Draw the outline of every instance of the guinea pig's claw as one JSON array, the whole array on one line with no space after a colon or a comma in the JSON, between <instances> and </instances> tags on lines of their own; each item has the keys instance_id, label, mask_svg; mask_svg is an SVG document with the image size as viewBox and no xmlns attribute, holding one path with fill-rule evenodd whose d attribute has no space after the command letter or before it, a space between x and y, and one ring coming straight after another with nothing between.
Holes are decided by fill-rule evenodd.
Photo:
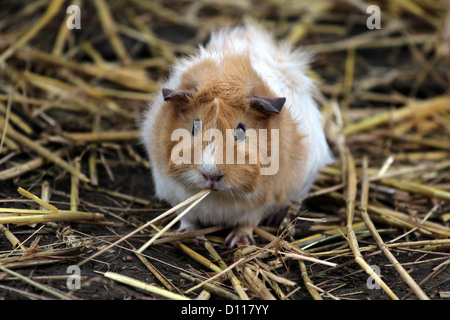
<instances>
[{"instance_id":1,"label":"guinea pig's claw","mask_svg":"<svg viewBox=\"0 0 450 320\"><path fill-rule=\"evenodd\" d=\"M225 245L226 245L230 248L234 247L237 243L243 244L246 245L251 245L255 244L255 242L252 234L253 230L252 229L248 230L246 229L248 228L241 228L237 227L239 228L234 228L226 238L225 241Z\"/></svg>"}]
</instances>

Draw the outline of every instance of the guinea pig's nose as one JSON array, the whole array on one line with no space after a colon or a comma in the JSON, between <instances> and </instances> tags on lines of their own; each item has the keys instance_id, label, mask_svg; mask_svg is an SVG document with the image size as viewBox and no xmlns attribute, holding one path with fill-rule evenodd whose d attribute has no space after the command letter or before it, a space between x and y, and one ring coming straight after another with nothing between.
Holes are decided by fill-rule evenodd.
<instances>
[{"instance_id":1,"label":"guinea pig's nose","mask_svg":"<svg viewBox=\"0 0 450 320\"><path fill-rule=\"evenodd\" d=\"M224 176L223 174L212 174L214 173L208 174L202 173L203 178L205 179L205 183L206 183L205 187L214 190L218 191L218 185L220 181Z\"/></svg>"},{"instance_id":2,"label":"guinea pig's nose","mask_svg":"<svg viewBox=\"0 0 450 320\"><path fill-rule=\"evenodd\" d=\"M225 176L222 174L208 174L202 173L203 178L208 181L213 182L218 182Z\"/></svg>"}]
</instances>

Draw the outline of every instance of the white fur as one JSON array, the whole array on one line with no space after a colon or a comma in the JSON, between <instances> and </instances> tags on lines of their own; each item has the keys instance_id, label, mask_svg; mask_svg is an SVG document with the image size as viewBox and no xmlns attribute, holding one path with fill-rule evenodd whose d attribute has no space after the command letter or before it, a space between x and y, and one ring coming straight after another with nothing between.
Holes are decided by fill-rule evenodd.
<instances>
[{"instance_id":1,"label":"white fur","mask_svg":"<svg viewBox=\"0 0 450 320\"><path fill-rule=\"evenodd\" d=\"M285 107L296 121L299 132L306 136L307 158L305 170L296 170L306 172L306 177L302 177L304 182L289 195L290 200L295 200L307 193L319 170L332 161L331 154L325 139L320 120L321 116L314 99L315 89L313 81L306 76L306 68L308 61L308 56L300 51L293 51L287 44L275 45L269 34L255 27L248 25L244 27L223 30L213 34L209 43L206 47L201 47L197 55L180 60L174 67L170 77L163 86L172 89L177 88L180 82L180 76L191 66L205 58L212 58L220 64L226 53L247 53L254 68L275 94L281 97L287 97ZM253 208L255 214L242 214L244 208L226 198L226 201L213 192L192 212L183 220L182 227L194 226L197 218L204 223L235 225L248 223L257 224L262 217L275 208L273 204L266 204ZM155 116L163 104L162 94L158 93L145 117L142 127L142 139L149 153L157 197L165 199L174 206L192 195L193 191L178 183L166 174L166 164L158 163L152 152L152 134ZM191 177L192 181L198 177Z\"/></svg>"},{"instance_id":2,"label":"white fur","mask_svg":"<svg viewBox=\"0 0 450 320\"><path fill-rule=\"evenodd\" d=\"M214 142L211 142L203 149L201 169L199 170L203 173L207 175L213 175L216 173L215 156L215 151Z\"/></svg>"}]
</instances>

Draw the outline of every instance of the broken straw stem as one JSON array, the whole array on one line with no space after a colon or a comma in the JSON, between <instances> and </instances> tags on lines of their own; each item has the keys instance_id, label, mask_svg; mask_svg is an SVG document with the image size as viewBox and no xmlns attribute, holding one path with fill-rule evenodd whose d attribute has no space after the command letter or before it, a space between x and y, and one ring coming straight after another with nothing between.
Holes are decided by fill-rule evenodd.
<instances>
[{"instance_id":1,"label":"broken straw stem","mask_svg":"<svg viewBox=\"0 0 450 320\"><path fill-rule=\"evenodd\" d=\"M108 278L122 283L131 286L159 295L165 297L169 299L178 300L191 300L191 299L182 295L175 293L169 291L141 281L119 274L112 272L107 272L102 275Z\"/></svg>"},{"instance_id":2,"label":"broken straw stem","mask_svg":"<svg viewBox=\"0 0 450 320\"><path fill-rule=\"evenodd\" d=\"M17 191L21 194L30 199L36 202L46 209L50 210L51 213L56 214L58 213L58 209L54 206L38 197L26 190L20 187L19 187Z\"/></svg>"},{"instance_id":3,"label":"broken straw stem","mask_svg":"<svg viewBox=\"0 0 450 320\"><path fill-rule=\"evenodd\" d=\"M86 212L72 211L61 210L55 214L51 213L47 214L29 215L23 216L14 216L0 217L0 224L14 224L23 223L27 224L36 223L52 222L77 221L82 221L91 220L98 221L104 218L103 214Z\"/></svg>"}]
</instances>

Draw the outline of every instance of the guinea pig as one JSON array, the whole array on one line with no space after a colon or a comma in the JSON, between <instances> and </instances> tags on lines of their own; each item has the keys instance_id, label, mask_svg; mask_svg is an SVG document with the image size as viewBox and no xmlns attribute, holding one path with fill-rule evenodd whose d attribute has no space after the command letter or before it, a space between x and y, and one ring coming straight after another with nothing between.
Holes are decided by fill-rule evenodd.
<instances>
[{"instance_id":1,"label":"guinea pig","mask_svg":"<svg viewBox=\"0 0 450 320\"><path fill-rule=\"evenodd\" d=\"M276 44L272 36L260 28L251 24L234 28L225 28L212 34L208 44L200 47L197 53L180 59L172 68L170 74L161 91L150 103L141 126L141 136L150 160L156 196L174 206L205 188L214 190L205 199L182 218L178 231L183 232L193 231L202 225L222 225L232 229L224 243L231 248L238 243L254 244L253 229L272 213L284 208L307 193L319 171L333 160L321 123L321 114L315 101L317 90L313 80L305 74L310 55L293 49L287 44Z\"/></svg>"}]
</instances>

